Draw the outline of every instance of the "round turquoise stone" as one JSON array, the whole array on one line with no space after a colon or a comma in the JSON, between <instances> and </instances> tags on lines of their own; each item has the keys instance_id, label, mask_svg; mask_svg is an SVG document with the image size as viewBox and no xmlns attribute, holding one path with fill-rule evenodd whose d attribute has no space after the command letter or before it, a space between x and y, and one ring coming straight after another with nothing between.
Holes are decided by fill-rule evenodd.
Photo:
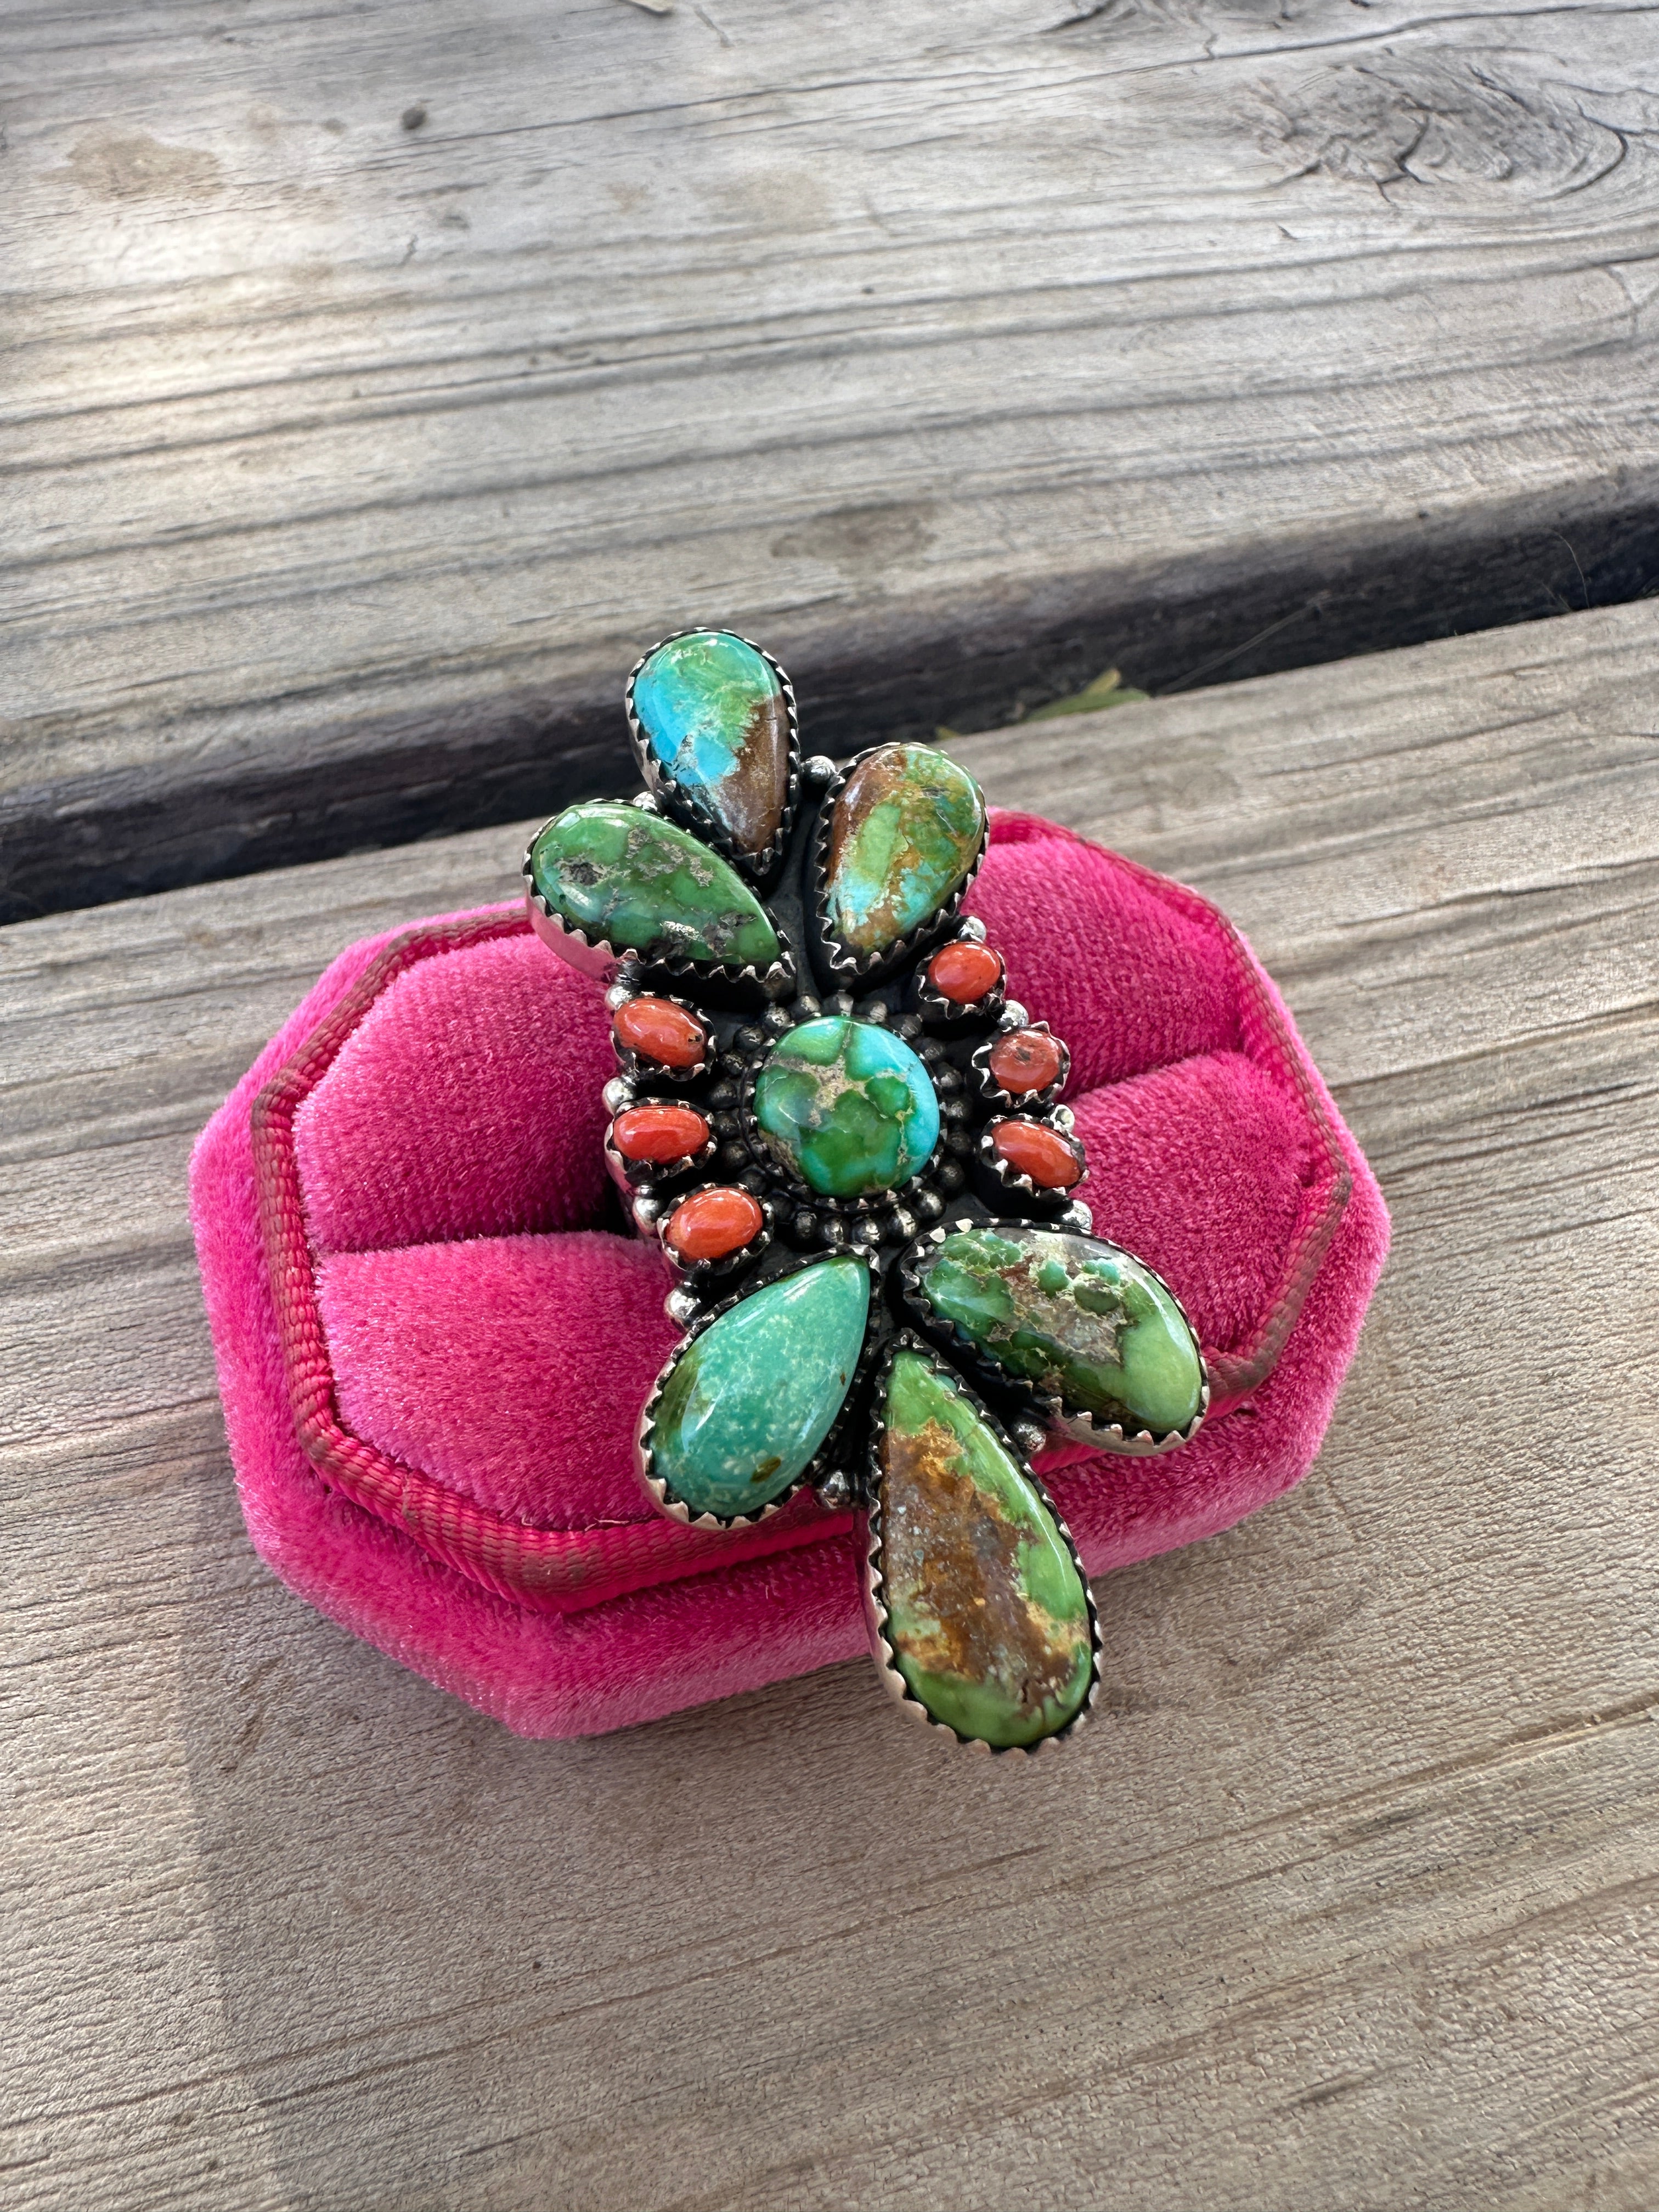
<instances>
[{"instance_id":1,"label":"round turquoise stone","mask_svg":"<svg viewBox=\"0 0 1659 2212\"><path fill-rule=\"evenodd\" d=\"M818 1452L836 1419L858 1364L868 1312L870 1278L864 1262L848 1255L819 1261L767 1285L727 1311L684 1346L659 1397L651 1442L653 1472L690 1511L730 1517L755 1512L786 1492Z\"/></svg>"},{"instance_id":2,"label":"round turquoise stone","mask_svg":"<svg viewBox=\"0 0 1659 2212\"><path fill-rule=\"evenodd\" d=\"M811 1020L783 1036L757 1079L754 1095L755 1117L774 1155L821 1195L848 1198L896 1188L926 1165L939 1139L940 1119L937 1097L925 1066L904 1040L884 1028L849 1017L832 1016Z\"/></svg>"}]
</instances>

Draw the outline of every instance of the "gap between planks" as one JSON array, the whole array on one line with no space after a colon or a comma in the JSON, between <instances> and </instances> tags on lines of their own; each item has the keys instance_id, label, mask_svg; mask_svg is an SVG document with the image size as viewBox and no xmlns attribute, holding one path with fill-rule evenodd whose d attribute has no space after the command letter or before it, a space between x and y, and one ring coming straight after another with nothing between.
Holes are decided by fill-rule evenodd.
<instances>
[{"instance_id":1,"label":"gap between planks","mask_svg":"<svg viewBox=\"0 0 1659 2212\"><path fill-rule=\"evenodd\" d=\"M342 1636L272 1583L249 1553L229 1497L182 1215L182 1166L199 1118L345 939L429 909L512 892L517 849L494 832L0 931L1 1133L15 1170L0 1194L15 1805L17 2037L1 2064L21 2206L495 2206L996 2207L1584 2207L1640 2205L1659 2157L1652 2025L1659 1741L1650 1392L1659 1035L1659 752L1646 736L1659 609L1630 609L1248 684L961 748L1000 802L1044 807L1224 896L1273 969L1392 1197L1397 1245L1319 1468L1300 1490L1229 1534L1103 1582L1111 1711L1076 1759L1007 1784L883 1727L884 1701L854 1667L586 1745L525 1745ZM1560 1415L1576 1372L1630 1378L1616 1451Z\"/></svg>"},{"instance_id":2,"label":"gap between planks","mask_svg":"<svg viewBox=\"0 0 1659 2212\"><path fill-rule=\"evenodd\" d=\"M374 0L346 12L274 0L229 32L210 0L147 16L115 6L0 16L0 71L12 85L9 362L0 441L7 484L6 721L0 739L0 915L14 917L549 811L620 774L619 677L638 650L682 621L728 620L778 649L800 684L813 744L842 752L876 732L997 721L1117 664L1163 691L1643 594L1659 580L1659 454L1651 319L1659 223L1650 106L1659 38L1654 10L1310 0L1278 13L1208 0L1073 11L1048 0L923 0L885 12L844 0L738 0L656 18L605 0L501 0L463 28L441 0Z\"/></svg>"}]
</instances>

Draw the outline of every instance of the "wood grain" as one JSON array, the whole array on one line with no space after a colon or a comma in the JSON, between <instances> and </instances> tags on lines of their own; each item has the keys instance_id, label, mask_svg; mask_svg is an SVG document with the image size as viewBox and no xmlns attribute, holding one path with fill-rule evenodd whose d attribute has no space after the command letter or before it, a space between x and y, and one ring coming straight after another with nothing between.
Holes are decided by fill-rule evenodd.
<instances>
[{"instance_id":1,"label":"wood grain","mask_svg":"<svg viewBox=\"0 0 1659 2212\"><path fill-rule=\"evenodd\" d=\"M21 2208L1301 2208L1638 2212L1659 2189L1659 1712L1654 1395L1659 1045L1659 610L1636 606L1262 681L963 745L1000 800L1044 806L1220 896L1273 967L1391 1199L1396 1248L1321 1462L1303 1488L1237 1531L1100 1584L1110 1712L1051 1769L982 1768L896 1724L862 1664L586 1745L523 1744L344 1638L271 1583L237 1522L182 1209L193 1131L332 951L368 928L511 889L514 838L493 832L21 925L0 933L0 1328L7 1589L9 2030L3 2066L7 2201Z\"/></svg>"},{"instance_id":2,"label":"wood grain","mask_svg":"<svg viewBox=\"0 0 1659 2212\"><path fill-rule=\"evenodd\" d=\"M1637 595L1659 583L1659 436L1653 338L1659 252L1659 12L1650 6L1255 0L714 0L658 15L612 0L373 0L343 9L295 0L187 0L141 11L106 3L0 12L8 228L0 453L5 487L0 911L7 918L545 811L620 774L620 679L640 647L684 620L732 620L783 653L808 699L815 744L848 750L872 727L985 726L1118 665L1158 691Z\"/></svg>"}]
</instances>

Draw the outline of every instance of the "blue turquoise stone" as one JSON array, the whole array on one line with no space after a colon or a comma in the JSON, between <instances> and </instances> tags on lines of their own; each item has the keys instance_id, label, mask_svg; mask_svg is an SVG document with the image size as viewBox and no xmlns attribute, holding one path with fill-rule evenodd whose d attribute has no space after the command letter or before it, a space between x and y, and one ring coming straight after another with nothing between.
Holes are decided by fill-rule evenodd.
<instances>
[{"instance_id":1,"label":"blue turquoise stone","mask_svg":"<svg viewBox=\"0 0 1659 2212\"><path fill-rule=\"evenodd\" d=\"M754 1099L755 1119L775 1155L821 1194L846 1199L896 1188L925 1166L939 1139L940 1119L937 1097L925 1066L904 1040L885 1028L843 1016L828 1016L802 1024L782 1036L757 1081Z\"/></svg>"},{"instance_id":2,"label":"blue turquoise stone","mask_svg":"<svg viewBox=\"0 0 1659 2212\"><path fill-rule=\"evenodd\" d=\"M649 655L633 682L633 708L652 760L725 831L735 850L750 859L765 853L777 834L788 798L789 749L787 704L775 672L757 648L727 631L698 630L665 642Z\"/></svg>"},{"instance_id":3,"label":"blue turquoise stone","mask_svg":"<svg viewBox=\"0 0 1659 2212\"><path fill-rule=\"evenodd\" d=\"M976 864L984 843L988 816L975 781L945 754L927 746L896 742L878 748L857 764L835 803L830 823L825 890L830 930L841 945L860 957L881 952L926 923L963 886Z\"/></svg>"},{"instance_id":4,"label":"blue turquoise stone","mask_svg":"<svg viewBox=\"0 0 1659 2212\"><path fill-rule=\"evenodd\" d=\"M718 1318L680 1352L658 1401L651 1443L653 1473L690 1511L728 1517L753 1513L786 1492L818 1452L838 1413L859 1362L869 1308L870 1278L864 1261L844 1255L817 1261L763 1286Z\"/></svg>"}]
</instances>

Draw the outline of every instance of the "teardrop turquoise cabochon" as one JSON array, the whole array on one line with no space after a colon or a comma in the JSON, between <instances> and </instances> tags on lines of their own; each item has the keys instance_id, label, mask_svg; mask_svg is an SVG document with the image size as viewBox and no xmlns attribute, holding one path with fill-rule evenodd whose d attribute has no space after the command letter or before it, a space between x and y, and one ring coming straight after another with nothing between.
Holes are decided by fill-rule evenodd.
<instances>
[{"instance_id":1,"label":"teardrop turquoise cabochon","mask_svg":"<svg viewBox=\"0 0 1659 2212\"><path fill-rule=\"evenodd\" d=\"M787 702L776 673L756 647L730 632L704 629L669 640L649 654L632 682L632 708L653 760L671 774L683 792L714 817L739 853L751 857L767 851L781 824L788 793L789 732Z\"/></svg>"},{"instance_id":2,"label":"teardrop turquoise cabochon","mask_svg":"<svg viewBox=\"0 0 1659 2212\"><path fill-rule=\"evenodd\" d=\"M987 823L984 799L973 778L949 757L932 747L898 741L878 748L857 763L832 809L824 890L830 931L846 949L860 956L880 953L929 921L968 880L983 848Z\"/></svg>"},{"instance_id":3,"label":"teardrop turquoise cabochon","mask_svg":"<svg viewBox=\"0 0 1659 2212\"><path fill-rule=\"evenodd\" d=\"M963 1735L1003 1748L1031 1744L1066 1727L1082 1710L1094 1676L1093 1641L1084 1579L1052 1510L1028 1472L1012 1458L956 1379L925 1355L902 1349L894 1357L885 1394L879 1477L881 1592L892 1660L910 1691L933 1717Z\"/></svg>"},{"instance_id":4,"label":"teardrop turquoise cabochon","mask_svg":"<svg viewBox=\"0 0 1659 2212\"><path fill-rule=\"evenodd\" d=\"M1060 1398L1068 1409L1158 1435L1185 1431L1202 1409L1205 1376L1201 1352L1185 1316L1162 1280L1133 1255L1102 1239L1017 1222L999 1222L953 1232L927 1257L918 1284L927 1303L1000 1367Z\"/></svg>"},{"instance_id":5,"label":"teardrop turquoise cabochon","mask_svg":"<svg viewBox=\"0 0 1659 2212\"><path fill-rule=\"evenodd\" d=\"M728 863L684 830L648 811L617 800L592 800L568 808L543 828L531 848L530 868L535 886L553 912L596 941L670 957L766 966L780 957L779 939L758 901Z\"/></svg>"},{"instance_id":6,"label":"teardrop turquoise cabochon","mask_svg":"<svg viewBox=\"0 0 1659 2212\"><path fill-rule=\"evenodd\" d=\"M653 1472L694 1515L708 1511L725 1517L754 1513L787 1491L817 1453L832 1426L856 1370L868 1315L870 1279L865 1262L849 1255L818 1261L766 1285L720 1316L680 1351L658 1400L651 1442Z\"/></svg>"}]
</instances>

